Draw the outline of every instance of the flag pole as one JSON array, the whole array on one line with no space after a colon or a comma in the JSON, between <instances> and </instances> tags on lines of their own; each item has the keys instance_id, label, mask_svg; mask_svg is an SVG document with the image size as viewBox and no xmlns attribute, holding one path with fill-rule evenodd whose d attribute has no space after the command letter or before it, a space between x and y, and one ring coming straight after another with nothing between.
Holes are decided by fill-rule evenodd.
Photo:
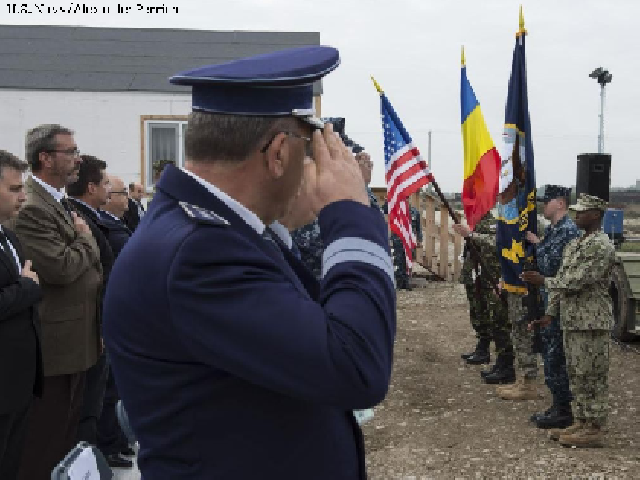
<instances>
[{"instance_id":1,"label":"flag pole","mask_svg":"<svg viewBox=\"0 0 640 480\"><path fill-rule=\"evenodd\" d=\"M481 276L483 271L488 275L488 279L492 285L497 295L501 298L500 293L497 287L498 281L490 275L490 271L487 267L473 241L469 238L465 238L465 241L471 253L477 260L481 268ZM453 209L448 201L444 196L433 174L431 174L431 179L430 184L432 184L435 191L447 211L449 215L456 224L460 224L460 218L456 212ZM380 95L384 94L383 90L373 76L370 77L377 91ZM462 60L464 64L464 51L463 49Z\"/></svg>"}]
</instances>

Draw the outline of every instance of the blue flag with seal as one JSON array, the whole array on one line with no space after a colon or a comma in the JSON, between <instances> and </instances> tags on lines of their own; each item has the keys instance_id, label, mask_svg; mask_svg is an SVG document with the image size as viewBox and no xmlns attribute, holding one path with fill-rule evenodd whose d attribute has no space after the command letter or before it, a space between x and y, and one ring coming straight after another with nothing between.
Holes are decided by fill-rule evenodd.
<instances>
[{"instance_id":1,"label":"blue flag with seal","mask_svg":"<svg viewBox=\"0 0 640 480\"><path fill-rule=\"evenodd\" d=\"M528 102L525 53L525 38L527 33L525 29L523 15L520 9L520 27L516 35L516 43L513 54L512 67L505 112L502 159L499 186L498 216L496 242L501 263L503 288L510 293L527 294L527 288L519 277L526 262L533 260L533 246L526 241L526 231L537 234L536 190L533 150Z\"/></svg>"}]
</instances>

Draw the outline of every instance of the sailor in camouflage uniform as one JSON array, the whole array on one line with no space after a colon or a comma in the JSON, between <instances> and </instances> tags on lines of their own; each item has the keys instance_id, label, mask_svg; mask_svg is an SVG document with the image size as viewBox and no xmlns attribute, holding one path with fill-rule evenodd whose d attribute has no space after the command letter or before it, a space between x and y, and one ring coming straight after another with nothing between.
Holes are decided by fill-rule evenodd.
<instances>
[{"instance_id":1,"label":"sailor in camouflage uniform","mask_svg":"<svg viewBox=\"0 0 640 480\"><path fill-rule=\"evenodd\" d=\"M395 281L398 289L402 289L411 290L407 269L404 246L399 236L392 232L391 235L391 251L393 260ZM369 155L359 145L354 144L353 150L362 172L369 194L371 206L380 210L385 214L388 213L386 201L381 209L375 196L369 187L373 165Z\"/></svg>"},{"instance_id":2,"label":"sailor in camouflage uniform","mask_svg":"<svg viewBox=\"0 0 640 480\"><path fill-rule=\"evenodd\" d=\"M576 225L585 231L582 237L571 241L564 249L562 264L556 276L552 278L545 278L537 272L527 272L526 281L536 284L543 283L549 295L546 313L538 322L542 327L550 324L554 316L559 318L564 337L564 345L571 390L574 397L573 405L574 425L565 429L552 430L552 439L559 439L564 446L587 447L602 446L603 436L602 429L607 420L608 408L608 385L610 330L613 322L612 304L608 289L610 272L615 260L615 252L607 235L601 231L602 218L606 209L606 202L598 197L582 194L576 205L569 207L576 212Z\"/></svg>"},{"instance_id":3,"label":"sailor in camouflage uniform","mask_svg":"<svg viewBox=\"0 0 640 480\"><path fill-rule=\"evenodd\" d=\"M563 337L559 319L556 315L549 325L541 330L542 350L544 365L545 382L553 397L553 404L546 412L534 414L530 419L540 428L564 428L574 423L571 408L572 395L570 390L563 344ZM554 277L560 267L565 246L572 240L579 237L580 233L576 225L567 213L571 189L555 185L547 185L545 189L543 214L545 218L552 223L544 230L544 237L541 241L533 232L527 232L527 240L535 246L537 269L545 278ZM541 286L541 294L546 308L549 293Z\"/></svg>"},{"instance_id":4,"label":"sailor in camouflage uniform","mask_svg":"<svg viewBox=\"0 0 640 480\"><path fill-rule=\"evenodd\" d=\"M321 262L323 251L323 245L320 233L320 229L317 218L313 222L292 231L291 235L300 252L302 261L319 281L322 276L322 266ZM352 142L352 150L359 165L364 178L370 202L371 207L381 211L377 199L371 190L369 184L371 180L372 162L368 153L359 145Z\"/></svg>"},{"instance_id":5,"label":"sailor in camouflage uniform","mask_svg":"<svg viewBox=\"0 0 640 480\"><path fill-rule=\"evenodd\" d=\"M405 254L404 245L400 237L396 233L392 232L390 233L391 243L391 254L393 259L394 275L397 289L412 290L410 283L410 279L407 267ZM383 214L388 215L388 202L385 202L382 208Z\"/></svg>"},{"instance_id":6,"label":"sailor in camouflage uniform","mask_svg":"<svg viewBox=\"0 0 640 480\"><path fill-rule=\"evenodd\" d=\"M492 284L492 280L497 281L500 277L500 265L496 250L495 231L495 219L489 211L475 226L473 234L467 226L459 224L453 226L454 231L464 237L470 237L489 272L483 272L480 263L472 254L469 248L465 245L464 260L461 273L461 281L464 285L469 303L471 324L476 333L478 340L475 351L461 356L468 364L482 364L490 362L490 342L494 341L498 357L494 366L490 370L481 373L485 381L492 384L513 382L515 375L513 368L513 348L510 334L511 330L505 303L497 293L497 285Z\"/></svg>"},{"instance_id":7,"label":"sailor in camouflage uniform","mask_svg":"<svg viewBox=\"0 0 640 480\"><path fill-rule=\"evenodd\" d=\"M316 279L320 280L322 273L322 267L321 263L323 250L323 245L320 233L320 229L317 217L311 223L292 231L291 235L300 252L302 261L313 274Z\"/></svg>"}]
</instances>

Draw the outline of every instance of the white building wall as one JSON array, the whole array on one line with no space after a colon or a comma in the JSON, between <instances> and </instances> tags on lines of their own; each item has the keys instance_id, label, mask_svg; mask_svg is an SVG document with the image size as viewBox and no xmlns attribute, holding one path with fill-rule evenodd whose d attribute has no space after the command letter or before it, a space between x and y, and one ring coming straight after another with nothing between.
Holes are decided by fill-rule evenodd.
<instances>
[{"instance_id":1,"label":"white building wall","mask_svg":"<svg viewBox=\"0 0 640 480\"><path fill-rule=\"evenodd\" d=\"M94 155L107 162L109 173L121 176L125 183L141 180L141 129L140 116L145 115L187 115L191 110L191 94L175 94L132 92L89 92L43 91L0 89L0 149L9 151L24 159L25 152L24 139L27 130L40 124L57 123L74 130L78 147L82 153Z\"/></svg>"}]
</instances>

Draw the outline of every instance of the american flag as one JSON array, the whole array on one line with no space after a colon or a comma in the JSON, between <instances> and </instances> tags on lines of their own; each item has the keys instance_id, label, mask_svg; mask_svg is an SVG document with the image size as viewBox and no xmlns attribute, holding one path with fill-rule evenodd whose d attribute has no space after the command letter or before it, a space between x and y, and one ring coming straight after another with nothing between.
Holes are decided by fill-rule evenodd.
<instances>
[{"instance_id":1,"label":"american flag","mask_svg":"<svg viewBox=\"0 0 640 480\"><path fill-rule=\"evenodd\" d=\"M384 134L384 149L386 173L387 195L387 201L390 229L399 236L404 245L407 268L410 272L412 263L412 249L416 247L416 240L411 227L411 214L407 198L432 180L428 164L421 156L418 148L414 145L410 136L403 126L392 106L384 93L380 91L382 121Z\"/></svg>"}]
</instances>

